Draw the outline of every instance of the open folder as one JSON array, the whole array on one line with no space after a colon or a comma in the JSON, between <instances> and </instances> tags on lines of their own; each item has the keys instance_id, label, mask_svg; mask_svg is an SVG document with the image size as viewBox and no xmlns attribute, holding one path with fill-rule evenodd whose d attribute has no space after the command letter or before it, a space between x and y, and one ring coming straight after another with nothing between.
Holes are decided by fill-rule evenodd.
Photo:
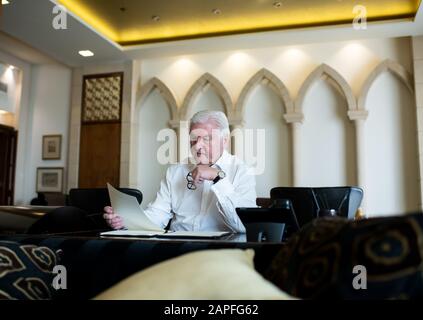
<instances>
[{"instance_id":1,"label":"open folder","mask_svg":"<svg viewBox=\"0 0 423 320\"><path fill-rule=\"evenodd\" d=\"M167 237L194 238L217 238L231 233L230 232L222 231L167 231L153 223L148 217L138 203L137 199L130 195L121 192L108 183L107 185L112 206L114 211L123 218L127 230L117 230L99 233L102 236L118 236L141 237Z\"/></svg>"}]
</instances>

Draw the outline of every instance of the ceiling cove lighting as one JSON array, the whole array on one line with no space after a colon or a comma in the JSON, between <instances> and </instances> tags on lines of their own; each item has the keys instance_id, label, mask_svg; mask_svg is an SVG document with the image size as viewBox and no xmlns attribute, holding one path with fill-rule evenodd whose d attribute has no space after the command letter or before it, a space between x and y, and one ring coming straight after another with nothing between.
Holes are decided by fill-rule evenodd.
<instances>
[{"instance_id":1,"label":"ceiling cove lighting","mask_svg":"<svg viewBox=\"0 0 423 320\"><path fill-rule=\"evenodd\" d=\"M88 50L81 50L80 52L79 50L79 54L84 57L89 57L94 56L94 53L92 51Z\"/></svg>"},{"instance_id":2,"label":"ceiling cove lighting","mask_svg":"<svg viewBox=\"0 0 423 320\"><path fill-rule=\"evenodd\" d=\"M351 26L355 16L353 9L357 3L362 3L367 8L367 23L414 21L422 0L300 0L295 1L273 0L243 0L241 9L238 1L218 2L222 5L205 9L204 3L214 4L214 0L186 0L156 1L154 5L149 0L124 0L125 5L118 5L124 1L55 0L74 14L104 37L122 46L127 46L152 43L248 33L269 31L338 26ZM160 23L152 18L153 14L163 22L165 17L166 23ZM125 8L125 17L123 18L120 8Z\"/></svg>"}]
</instances>

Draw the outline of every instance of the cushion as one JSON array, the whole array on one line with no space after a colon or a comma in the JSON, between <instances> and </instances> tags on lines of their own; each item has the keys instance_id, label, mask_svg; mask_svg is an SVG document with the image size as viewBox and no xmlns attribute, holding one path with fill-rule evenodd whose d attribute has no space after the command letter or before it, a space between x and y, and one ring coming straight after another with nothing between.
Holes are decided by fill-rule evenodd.
<instances>
[{"instance_id":1,"label":"cushion","mask_svg":"<svg viewBox=\"0 0 423 320\"><path fill-rule=\"evenodd\" d=\"M53 298L54 292L52 285L53 280L55 276L52 272L58 260L56 255L50 248L20 243L5 241L0 241L0 299L15 299L32 300L49 299Z\"/></svg>"},{"instance_id":2,"label":"cushion","mask_svg":"<svg viewBox=\"0 0 423 320\"><path fill-rule=\"evenodd\" d=\"M127 278L94 298L99 300L106 299L126 299L130 300L141 299L181 299L185 300L202 299L290 299L290 297L262 277L253 267L254 250L250 249L245 250L237 249L217 249L215 250L204 250L198 251L167 260L150 267Z\"/></svg>"},{"instance_id":3,"label":"cushion","mask_svg":"<svg viewBox=\"0 0 423 320\"><path fill-rule=\"evenodd\" d=\"M355 221L350 221L340 218L322 218L314 220L288 241L287 245L283 247L275 257L268 270L264 273L265 277L287 293L299 298L310 299L320 298L351 299L423 299L423 266L422 262L423 248L423 216L420 212L416 214L392 217L377 218Z\"/></svg>"}]
</instances>

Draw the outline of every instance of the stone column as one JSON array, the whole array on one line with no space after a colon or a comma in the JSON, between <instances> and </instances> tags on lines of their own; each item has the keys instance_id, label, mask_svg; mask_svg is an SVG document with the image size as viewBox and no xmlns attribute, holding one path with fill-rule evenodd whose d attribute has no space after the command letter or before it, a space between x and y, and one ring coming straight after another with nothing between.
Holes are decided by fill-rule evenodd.
<instances>
[{"instance_id":1,"label":"stone column","mask_svg":"<svg viewBox=\"0 0 423 320\"><path fill-rule=\"evenodd\" d=\"M355 125L356 141L356 184L364 190L364 196L361 207L365 212L366 206L366 194L365 190L366 186L366 177L365 168L366 164L365 147L365 122L368 116L368 111L364 110L356 110L352 111L349 111L348 114L350 120L354 121Z\"/></svg>"},{"instance_id":2,"label":"stone column","mask_svg":"<svg viewBox=\"0 0 423 320\"><path fill-rule=\"evenodd\" d=\"M231 135L231 148L230 152L245 161L244 156L244 148L245 138L243 132L244 127L245 125L244 121L243 121L239 119L229 119Z\"/></svg>"},{"instance_id":3,"label":"stone column","mask_svg":"<svg viewBox=\"0 0 423 320\"><path fill-rule=\"evenodd\" d=\"M423 36L412 37L413 50L414 70L414 88L416 100L417 127L418 134L419 164L419 171L420 193L420 209L423 210L423 147Z\"/></svg>"},{"instance_id":4,"label":"stone column","mask_svg":"<svg viewBox=\"0 0 423 320\"><path fill-rule=\"evenodd\" d=\"M304 117L302 113L288 113L283 116L287 123L291 124L292 148L292 178L291 178L293 186L296 187L300 186L301 182L300 164L301 156L301 137L300 132Z\"/></svg>"}]
</instances>

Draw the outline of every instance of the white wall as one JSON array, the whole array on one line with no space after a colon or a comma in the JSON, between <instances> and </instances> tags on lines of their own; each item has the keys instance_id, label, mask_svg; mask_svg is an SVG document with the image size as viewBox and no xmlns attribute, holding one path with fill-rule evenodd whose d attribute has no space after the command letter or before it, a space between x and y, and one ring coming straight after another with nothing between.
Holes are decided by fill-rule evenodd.
<instances>
[{"instance_id":1,"label":"white wall","mask_svg":"<svg viewBox=\"0 0 423 320\"><path fill-rule=\"evenodd\" d=\"M419 186L416 114L414 98L408 89L397 79L393 75L384 73L378 78L370 89L366 106L369 111L369 117L366 123L366 154L367 192L366 196L367 210L371 213L397 214L404 211L411 212L419 209Z\"/></svg>"},{"instance_id":2,"label":"white wall","mask_svg":"<svg viewBox=\"0 0 423 320\"><path fill-rule=\"evenodd\" d=\"M194 100L188 118L190 118L197 112L207 110L212 110L221 111L225 112L225 109L219 97L214 90L212 86L208 85L200 92Z\"/></svg>"},{"instance_id":3,"label":"white wall","mask_svg":"<svg viewBox=\"0 0 423 320\"><path fill-rule=\"evenodd\" d=\"M19 205L29 204L30 200L36 195L36 167L64 167L65 171L64 180L66 181L67 158L68 144L69 112L71 82L71 72L69 68L56 63L32 64L0 50L0 61L7 65L12 65L17 68L12 72L15 80L13 103L13 123L18 132L18 142L16 164L14 204ZM62 134L62 142L61 160L42 161L41 154L42 134Z\"/></svg>"},{"instance_id":4,"label":"white wall","mask_svg":"<svg viewBox=\"0 0 423 320\"><path fill-rule=\"evenodd\" d=\"M245 129L254 129L265 130L265 144L264 151L265 155L264 168L264 172L256 177L257 190L257 197L269 197L269 190L268 186L292 186L291 171L291 145L290 132L287 124L282 119L284 112L284 105L277 95L267 86L261 84L255 88L247 100L245 108ZM262 152L258 144L259 135L258 131L253 131L254 153L243 151L249 156L245 160L248 164L256 168L257 172L262 169L257 164L257 159ZM244 140L244 151L247 147L248 142Z\"/></svg>"},{"instance_id":5,"label":"white wall","mask_svg":"<svg viewBox=\"0 0 423 320\"><path fill-rule=\"evenodd\" d=\"M6 64L16 66L20 71L19 90L21 94L17 94L17 99L13 115L9 118L8 125L13 125L18 131L18 140L16 164L15 179L15 189L14 200L15 204L23 204L27 203L27 199L25 199L25 188L27 176L26 173L29 162L30 148L28 147L30 144L28 140L31 136L30 125L31 124L29 116L30 110L29 98L30 90L31 65L28 63L14 56L0 50L0 60Z\"/></svg>"},{"instance_id":6,"label":"white wall","mask_svg":"<svg viewBox=\"0 0 423 320\"><path fill-rule=\"evenodd\" d=\"M0 113L0 124L11 126L17 128L18 126L15 115L19 110L19 105L21 94L21 88L22 82L21 72L23 72L14 65L12 69L9 64L0 62L0 81L7 85L7 94L1 93L0 100L0 110L7 112L8 113Z\"/></svg>"},{"instance_id":7,"label":"white wall","mask_svg":"<svg viewBox=\"0 0 423 320\"><path fill-rule=\"evenodd\" d=\"M38 65L32 67L30 95L30 114L29 129L31 133L29 138L28 151L27 155L29 158L25 169L26 177L23 196L20 201L24 203L28 204L32 198L36 196L35 188L36 186L36 171L37 167L64 167L64 181L66 176L66 169L68 153L68 136L70 109L71 70L65 67L57 65ZM57 134L62 135L61 160L42 160L42 135Z\"/></svg>"},{"instance_id":8,"label":"white wall","mask_svg":"<svg viewBox=\"0 0 423 320\"><path fill-rule=\"evenodd\" d=\"M345 99L342 94L326 81L320 80L311 87L308 92L303 103L304 123L301 132L301 139L304 143L300 147L302 156L300 160L299 168L300 176L298 186L313 186L317 187L354 185L357 183L355 177L355 144L353 123L348 119L347 114L348 109Z\"/></svg>"},{"instance_id":9,"label":"white wall","mask_svg":"<svg viewBox=\"0 0 423 320\"><path fill-rule=\"evenodd\" d=\"M396 38L341 42L321 43L240 51L220 52L144 60L140 69L140 78L143 85L154 76L163 81L174 94L180 107L190 87L199 77L208 72L217 78L226 88L235 104L243 88L254 74L262 68L266 68L277 76L287 87L292 101L296 99L300 88L312 71L322 64L326 64L335 70L345 79L353 94L357 99L366 80L377 65L386 59L394 60L412 74L412 56L409 38ZM291 173L295 165L300 171L300 184L320 186L357 184L356 142L354 125L347 117L347 105L345 97L327 82L319 81L306 92L302 107L304 114L304 122L299 128L299 153L301 157L294 164L289 142L292 141L290 125L281 119L281 102L265 88L260 86L245 102L246 113L243 119L247 128L266 128L266 135L273 144L269 147L266 142L266 171L257 178L258 195L265 196L274 185L292 184ZM371 127L376 132L382 129L399 134L401 140L384 140L392 157L382 159L377 152L381 148L380 141L376 141L371 130L365 131L366 150L372 150L367 155L372 167L377 166L381 171L377 173L368 170L366 181L373 181L364 186L369 206L367 214L376 215L407 211L418 206L420 199L415 193L405 192L415 188L415 180L405 178L411 176L419 177L416 161L417 145L412 137L416 134L415 121L410 115L404 115L399 121L392 121L395 117L395 105L402 101L401 106L408 105L411 113L415 107L413 100L407 100L401 90L402 84L397 81L387 81L379 90L370 92L367 103L370 114L376 110L372 101L376 101L380 104L390 102L390 116L373 120L371 114L365 128ZM375 184L395 184L395 188L389 193L391 200L387 203L384 195L371 192ZM406 171L402 171L397 176L390 174L392 168L398 168L398 164L410 163ZM403 140L411 141L404 153L402 144ZM401 200L407 194L407 200Z\"/></svg>"},{"instance_id":10,"label":"white wall","mask_svg":"<svg viewBox=\"0 0 423 320\"><path fill-rule=\"evenodd\" d=\"M322 63L326 63L336 70L345 78L352 88L356 95L370 72L373 66L385 59L391 59L401 64L408 70L412 70L410 42L409 38L396 38L394 39L373 39L369 40L312 44L293 46L286 46L238 51L215 52L208 54L201 54L171 57L167 58L142 60L141 78L143 84L155 76L162 80L175 94L182 101L191 85L205 72L210 72L224 84L234 100L236 100L248 79L261 68L267 68L282 80L290 91L292 96L295 97L302 83L312 70Z\"/></svg>"},{"instance_id":11,"label":"white wall","mask_svg":"<svg viewBox=\"0 0 423 320\"><path fill-rule=\"evenodd\" d=\"M164 176L168 165L160 164L157 159L157 153L158 149L163 142L157 141L157 136L160 130L167 127L167 123L170 119L170 112L166 103L160 95L158 90L153 90L141 105L137 105L138 113L138 122L139 126L137 156L138 170L137 187L143 194L142 206L145 208L149 203L155 199L156 194L159 189L160 181Z\"/></svg>"}]
</instances>

